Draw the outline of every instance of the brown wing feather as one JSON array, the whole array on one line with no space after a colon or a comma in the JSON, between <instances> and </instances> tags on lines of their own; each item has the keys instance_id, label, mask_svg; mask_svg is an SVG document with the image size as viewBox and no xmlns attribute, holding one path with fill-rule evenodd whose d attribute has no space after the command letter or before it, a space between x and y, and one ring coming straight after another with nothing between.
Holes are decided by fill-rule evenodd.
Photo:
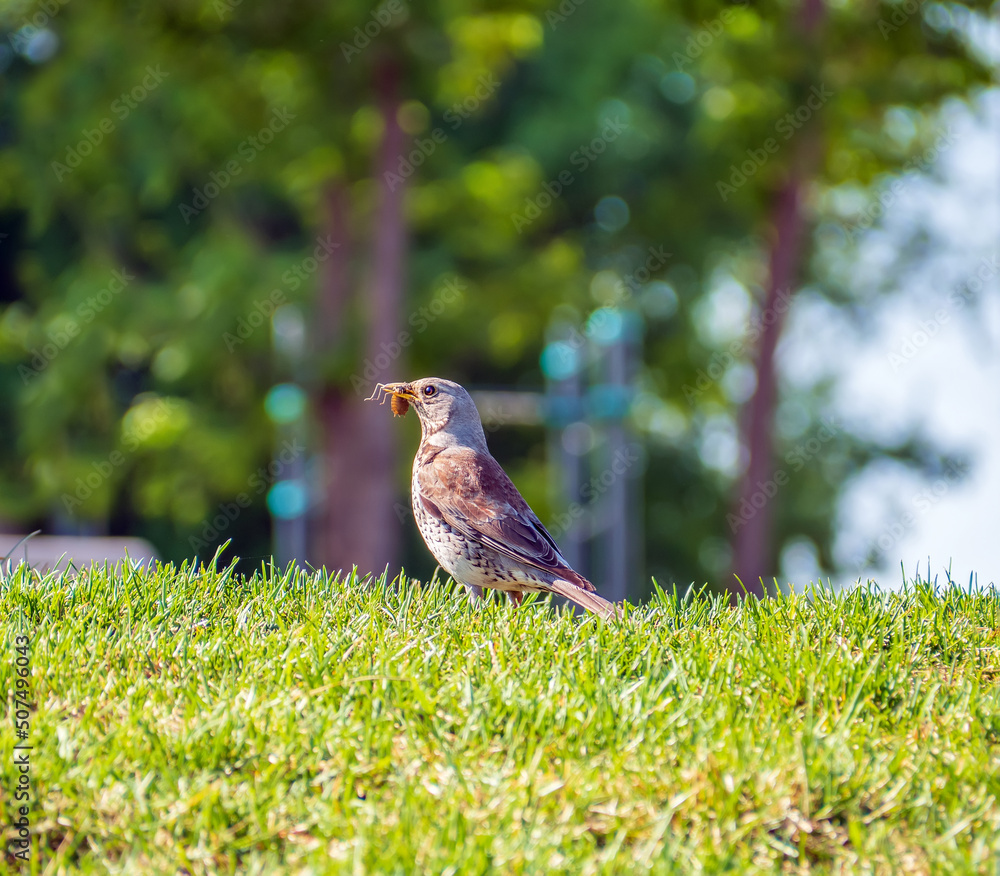
<instances>
[{"instance_id":1,"label":"brown wing feather","mask_svg":"<svg viewBox=\"0 0 1000 876\"><path fill-rule=\"evenodd\" d=\"M476 539L518 561L558 576L571 585L584 591L594 592L594 585L569 566L550 535L493 457L466 448L451 448L438 453L419 468L418 475L422 501L428 512L442 519L468 537Z\"/></svg>"}]
</instances>

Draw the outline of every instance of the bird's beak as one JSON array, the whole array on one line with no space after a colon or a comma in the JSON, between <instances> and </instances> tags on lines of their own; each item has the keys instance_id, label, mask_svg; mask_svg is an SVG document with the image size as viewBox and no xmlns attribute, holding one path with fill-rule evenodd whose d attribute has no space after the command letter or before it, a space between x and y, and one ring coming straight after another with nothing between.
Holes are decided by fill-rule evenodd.
<instances>
[{"instance_id":1,"label":"bird's beak","mask_svg":"<svg viewBox=\"0 0 1000 876\"><path fill-rule=\"evenodd\" d=\"M382 391L396 396L400 396L410 401L414 401L418 398L413 390L411 383L399 382L382 385Z\"/></svg>"},{"instance_id":2,"label":"bird's beak","mask_svg":"<svg viewBox=\"0 0 1000 876\"><path fill-rule=\"evenodd\" d=\"M381 404L388 398L391 398L391 408L394 416L405 416L410 406L410 401L417 401L417 396L413 389L412 384L399 382L388 384L378 384L368 400L372 399L381 392Z\"/></svg>"}]
</instances>

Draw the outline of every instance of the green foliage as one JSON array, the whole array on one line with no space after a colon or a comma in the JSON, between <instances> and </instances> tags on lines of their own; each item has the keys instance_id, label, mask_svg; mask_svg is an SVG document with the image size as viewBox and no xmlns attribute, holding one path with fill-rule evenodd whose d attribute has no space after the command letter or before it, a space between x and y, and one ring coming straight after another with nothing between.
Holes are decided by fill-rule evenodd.
<instances>
[{"instance_id":1,"label":"green foliage","mask_svg":"<svg viewBox=\"0 0 1000 876\"><path fill-rule=\"evenodd\" d=\"M426 17L395 0L380 19L365 3L281 7L218 1L151 4L126 15L113 3L60 7L41 22L58 34L60 52L38 67L15 59L6 98L16 144L0 164L0 196L27 228L15 268L22 295L0 311L0 370L5 388L0 419L18 427L3 434L0 517L102 526L121 513L138 517L132 528L152 530L166 555L189 555L185 537L245 485L268 455L272 437L262 410L263 393L275 379L266 316L277 303L312 305L317 271L301 269L322 237L322 201L328 184L345 176L364 179L380 132L373 124L373 64L387 53L416 68L452 55L440 82L454 85L499 68L537 43L538 28L518 12ZM164 405L172 412L171 429L156 442L126 447L128 421L140 415L144 405ZM23 45L32 10L19 4L2 10L13 45ZM86 476L118 455L123 457L94 488ZM373 39L353 30L372 21L388 21ZM358 357L339 356L344 378L358 367ZM358 194L360 214L371 208L371 187ZM409 33L418 50L407 50L400 34Z\"/></svg>"},{"instance_id":2,"label":"green foliage","mask_svg":"<svg viewBox=\"0 0 1000 876\"><path fill-rule=\"evenodd\" d=\"M942 589L918 581L896 594L870 586L838 595L823 590L728 608L724 600L663 594L612 626L531 601L519 610L497 599L475 606L453 586L265 569L249 577L203 568L91 569L74 578L30 573L21 567L0 582L4 646L12 656L15 634L30 640L32 853L40 868L134 872L438 872L573 873L772 872L782 866L820 872L985 872L1000 851L1000 700L1000 601L995 591ZM13 658L0 660L0 685L11 692ZM0 756L11 764L11 734L6 732Z\"/></svg>"},{"instance_id":3,"label":"green foliage","mask_svg":"<svg viewBox=\"0 0 1000 876\"><path fill-rule=\"evenodd\" d=\"M5 149L0 159L0 203L11 238L0 255L10 288L0 310L0 518L104 529L110 524L154 535L165 557L189 556L187 539L265 463L273 437L261 406L267 387L288 376L272 360L266 323L242 337L236 332L272 301L312 309L320 273L301 271L325 231L324 199L335 182L348 186L358 240L368 237L377 188L371 167L381 131L375 84L382 63L400 67L407 92L400 120L422 158L407 176L407 212L412 238L407 320L430 303L448 277L462 283L463 297L414 337L406 374L439 373L480 384L539 387L538 357L551 319L582 326L595 306L621 306L644 314L646 349L634 426L649 441L647 563L662 580L702 580L722 573L732 472L708 469L699 454L709 430L734 426L741 399L725 379L688 393L733 339L705 331L714 291L729 279L752 295L763 279L769 204L776 187L807 153L817 192L851 180L865 185L902 164L929 136L937 104L948 95L964 96L989 74L951 30L933 28L895 3L832 3L810 40L799 33L795 4L729 5L715 2L542 3L538 0L481 4L338 3L184 0L130 5L96 2L60 5L53 15L25 2L0 5L9 45L24 47L24 24L39 16L60 42L54 57L34 65L18 55L4 74ZM791 485L779 541L804 532L815 540L828 567L831 509L845 473L835 466ZM303 376L347 385L363 358L352 313L339 347L310 357ZM503 461L547 516L542 434L522 456ZM130 445L128 424L161 404L174 413L155 439ZM625 199L631 221L615 232L594 224L594 205L607 194ZM669 254L648 285L622 300L615 295L654 249ZM516 221L563 172L573 178L527 225ZM116 454L124 460L89 493L78 486ZM817 88L828 90L807 122L781 122L807 104ZM251 554L265 553L264 532L244 524L239 527ZM612 123L623 126L592 159L582 151ZM768 158L736 186L733 168L761 153ZM746 343L734 364L745 366L753 345ZM913 136L895 136L905 116ZM818 267L803 279L825 285Z\"/></svg>"}]
</instances>

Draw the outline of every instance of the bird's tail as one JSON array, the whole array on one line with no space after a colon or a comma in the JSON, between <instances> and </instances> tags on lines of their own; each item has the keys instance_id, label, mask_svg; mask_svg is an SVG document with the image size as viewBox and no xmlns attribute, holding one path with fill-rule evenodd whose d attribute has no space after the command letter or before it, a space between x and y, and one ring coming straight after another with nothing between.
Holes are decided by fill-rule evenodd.
<instances>
[{"instance_id":1,"label":"bird's tail","mask_svg":"<svg viewBox=\"0 0 1000 876\"><path fill-rule=\"evenodd\" d=\"M576 584L560 579L555 579L549 585L550 589L555 593L568 599L588 611L598 615L607 620L614 618L619 618L623 616L621 609L616 605L604 599L595 592L589 591Z\"/></svg>"}]
</instances>

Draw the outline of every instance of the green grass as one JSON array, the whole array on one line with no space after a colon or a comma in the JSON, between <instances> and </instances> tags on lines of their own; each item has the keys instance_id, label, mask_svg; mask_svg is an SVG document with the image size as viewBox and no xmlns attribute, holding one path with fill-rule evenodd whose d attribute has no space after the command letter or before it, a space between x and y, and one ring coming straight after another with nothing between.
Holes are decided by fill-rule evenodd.
<instances>
[{"instance_id":1,"label":"green grass","mask_svg":"<svg viewBox=\"0 0 1000 876\"><path fill-rule=\"evenodd\" d=\"M3 632L2 800L11 818L14 636L23 629L31 639L32 871L134 872L527 873L854 872L995 873L1000 849L1000 598L995 591L961 591L916 583L900 594L865 588L838 596L822 592L727 607L721 600L660 598L615 625L530 603L519 610L503 601L474 605L463 592L444 585L332 578L290 570L240 578L230 570L91 571L76 579L33 575L22 569L0 582Z\"/></svg>"}]
</instances>

